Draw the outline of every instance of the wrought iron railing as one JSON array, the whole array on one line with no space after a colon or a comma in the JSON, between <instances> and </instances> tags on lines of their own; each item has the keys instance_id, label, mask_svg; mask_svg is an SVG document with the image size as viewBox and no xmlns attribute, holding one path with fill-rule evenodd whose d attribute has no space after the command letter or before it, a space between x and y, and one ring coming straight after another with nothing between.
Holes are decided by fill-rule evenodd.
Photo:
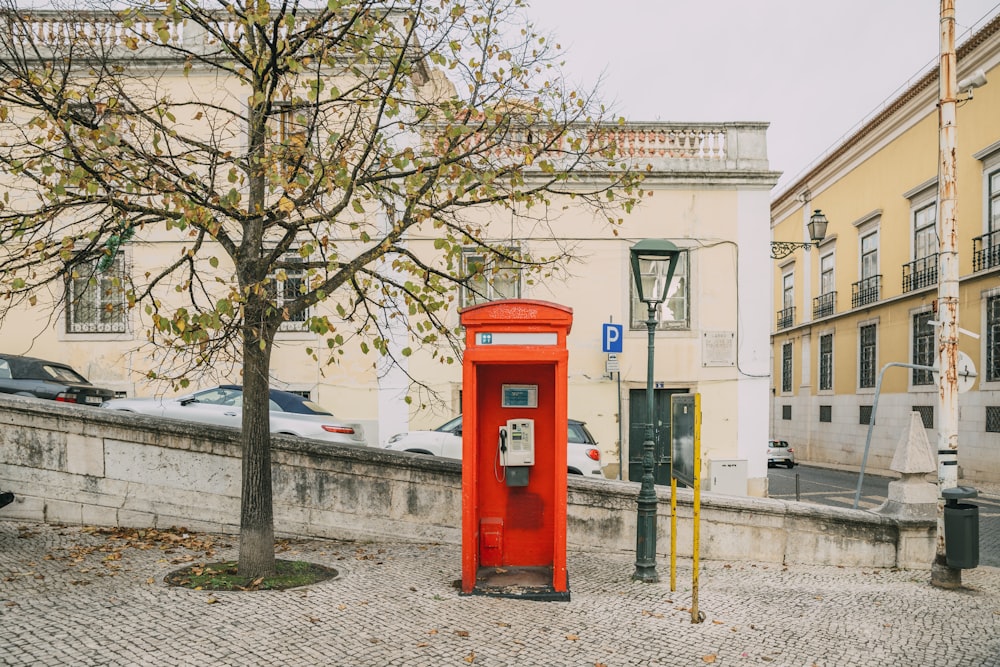
<instances>
[{"instance_id":1,"label":"wrought iron railing","mask_svg":"<svg viewBox=\"0 0 1000 667\"><path fill-rule=\"evenodd\" d=\"M880 299L881 287L881 273L856 282L852 284L852 298L851 302L852 308L854 308L876 302Z\"/></svg>"},{"instance_id":2,"label":"wrought iron railing","mask_svg":"<svg viewBox=\"0 0 1000 667\"><path fill-rule=\"evenodd\" d=\"M820 318L834 314L836 302L836 290L819 295L813 299L813 318Z\"/></svg>"},{"instance_id":3,"label":"wrought iron railing","mask_svg":"<svg viewBox=\"0 0 1000 667\"><path fill-rule=\"evenodd\" d=\"M938 284L938 253L934 253L907 263L902 266L902 289L904 293Z\"/></svg>"},{"instance_id":4,"label":"wrought iron railing","mask_svg":"<svg viewBox=\"0 0 1000 667\"><path fill-rule=\"evenodd\" d=\"M777 329L782 329L790 327L794 325L795 313L795 307L794 306L783 309L777 312Z\"/></svg>"},{"instance_id":5,"label":"wrought iron railing","mask_svg":"<svg viewBox=\"0 0 1000 667\"><path fill-rule=\"evenodd\" d=\"M1000 266L1000 230L994 230L992 232L973 238L973 270L977 271Z\"/></svg>"}]
</instances>

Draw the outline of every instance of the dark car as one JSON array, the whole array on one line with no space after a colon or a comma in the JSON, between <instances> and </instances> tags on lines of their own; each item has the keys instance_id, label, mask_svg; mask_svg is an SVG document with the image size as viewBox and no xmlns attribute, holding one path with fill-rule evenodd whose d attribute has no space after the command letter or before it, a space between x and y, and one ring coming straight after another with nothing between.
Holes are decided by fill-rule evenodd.
<instances>
[{"instance_id":1,"label":"dark car","mask_svg":"<svg viewBox=\"0 0 1000 667\"><path fill-rule=\"evenodd\" d=\"M68 365L31 357L5 354L0 354L0 393L59 401L63 402L99 406L116 395L113 390L96 387Z\"/></svg>"}]
</instances>

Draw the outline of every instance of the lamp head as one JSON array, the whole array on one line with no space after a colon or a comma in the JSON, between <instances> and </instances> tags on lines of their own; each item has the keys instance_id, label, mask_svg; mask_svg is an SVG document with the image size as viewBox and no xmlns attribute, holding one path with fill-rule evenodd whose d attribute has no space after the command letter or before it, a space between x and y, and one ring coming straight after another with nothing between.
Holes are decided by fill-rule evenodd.
<instances>
[{"instance_id":1,"label":"lamp head","mask_svg":"<svg viewBox=\"0 0 1000 667\"><path fill-rule=\"evenodd\" d=\"M640 300L650 305L661 303L666 300L667 291L672 280L681 251L670 241L662 239L644 239L631 247L630 254L633 275Z\"/></svg>"},{"instance_id":2,"label":"lamp head","mask_svg":"<svg viewBox=\"0 0 1000 667\"><path fill-rule=\"evenodd\" d=\"M825 237L828 224L828 220L821 210L816 209L812 215L807 226L810 238L813 242L818 243L822 241Z\"/></svg>"}]
</instances>

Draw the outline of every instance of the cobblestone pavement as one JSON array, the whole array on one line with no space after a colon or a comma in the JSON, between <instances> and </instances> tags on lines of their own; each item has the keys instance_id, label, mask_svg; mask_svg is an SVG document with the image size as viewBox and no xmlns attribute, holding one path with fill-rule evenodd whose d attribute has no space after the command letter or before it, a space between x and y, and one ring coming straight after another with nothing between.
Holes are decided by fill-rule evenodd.
<instances>
[{"instance_id":1,"label":"cobblestone pavement","mask_svg":"<svg viewBox=\"0 0 1000 667\"><path fill-rule=\"evenodd\" d=\"M279 542L279 558L321 563L338 569L340 577L311 587L281 592L210 593L166 586L163 576L189 563L236 558L236 538L216 535L137 537L128 541L112 531L18 522L0 522L0 664L16 666L98 665L467 666L769 665L774 666L1000 666L1000 568L985 567L964 571L962 590L940 590L929 585L927 572L712 562L701 563L699 605L706 618L702 624L691 624L691 561L679 562L676 592L670 592L668 559L658 562L662 584L632 583L632 554L568 553L571 595L570 602L543 602L460 595L452 583L460 577L460 550L457 546L293 540Z\"/></svg>"}]
</instances>

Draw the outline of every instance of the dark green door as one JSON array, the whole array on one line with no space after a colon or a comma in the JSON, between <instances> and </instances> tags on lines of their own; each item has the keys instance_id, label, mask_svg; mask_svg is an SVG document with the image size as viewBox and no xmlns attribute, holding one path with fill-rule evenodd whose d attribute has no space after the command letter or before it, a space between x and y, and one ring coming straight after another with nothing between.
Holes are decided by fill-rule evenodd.
<instances>
[{"instance_id":1,"label":"dark green door","mask_svg":"<svg viewBox=\"0 0 1000 667\"><path fill-rule=\"evenodd\" d=\"M670 397L675 394L689 393L684 389L654 389L654 478L656 484L668 485L670 481L670 444L671 440L670 421ZM643 443L645 439L645 429L647 422L647 401L645 389L631 389L629 395L629 414L628 479L636 482L641 481L643 472Z\"/></svg>"}]
</instances>

